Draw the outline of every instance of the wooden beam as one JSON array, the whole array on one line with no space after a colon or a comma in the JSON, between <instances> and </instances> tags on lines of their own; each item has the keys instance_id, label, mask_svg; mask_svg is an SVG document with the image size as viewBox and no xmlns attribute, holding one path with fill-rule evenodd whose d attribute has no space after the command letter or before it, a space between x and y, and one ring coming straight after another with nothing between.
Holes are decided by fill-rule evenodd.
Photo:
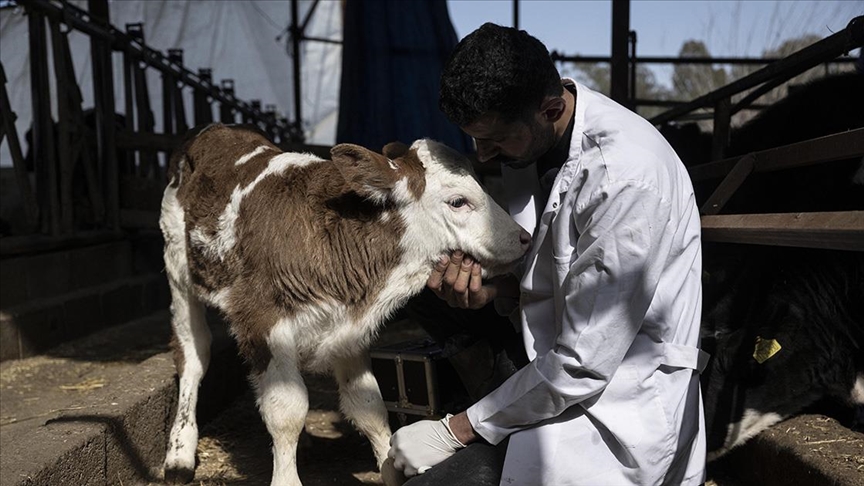
<instances>
[{"instance_id":1,"label":"wooden beam","mask_svg":"<svg viewBox=\"0 0 864 486\"><path fill-rule=\"evenodd\" d=\"M864 127L848 131L752 153L755 158L754 172L767 172L797 167L801 167L826 162L864 156ZM689 167L688 172L694 182L724 177L743 156L737 156L726 159Z\"/></svg>"},{"instance_id":2,"label":"wooden beam","mask_svg":"<svg viewBox=\"0 0 864 486\"><path fill-rule=\"evenodd\" d=\"M701 217L703 241L738 243L830 249L864 251L864 211L838 212L719 215L709 215Z\"/></svg>"},{"instance_id":3,"label":"wooden beam","mask_svg":"<svg viewBox=\"0 0 864 486\"><path fill-rule=\"evenodd\" d=\"M719 213L731 197L743 183L753 170L754 166L755 157L751 154L740 159L735 166L724 179L704 204L700 210L701 214L706 215L713 215Z\"/></svg>"}]
</instances>

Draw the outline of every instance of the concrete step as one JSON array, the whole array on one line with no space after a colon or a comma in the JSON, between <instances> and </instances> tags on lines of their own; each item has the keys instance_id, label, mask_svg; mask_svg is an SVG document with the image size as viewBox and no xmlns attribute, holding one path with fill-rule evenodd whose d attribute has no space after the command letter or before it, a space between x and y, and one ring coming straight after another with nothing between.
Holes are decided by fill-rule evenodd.
<instances>
[{"instance_id":1,"label":"concrete step","mask_svg":"<svg viewBox=\"0 0 864 486\"><path fill-rule=\"evenodd\" d=\"M0 363L0 486L31 485L159 484L160 468L176 403L175 371L168 347L169 334L168 313L164 311L133 322L107 329L52 349L41 356ZM832 418L807 413L778 424L709 466L709 486L777 485L864 485L864 434L847 429ZM245 372L224 324L209 316L214 336L214 355L203 385L198 414L202 425L195 484L269 484L271 464L270 440L246 386ZM329 377L309 376L310 411L299 453L299 469L305 484L315 486L334 484L381 484L368 442L339 414L336 386ZM381 333L379 345L417 339L417 329L396 326Z\"/></svg>"},{"instance_id":2,"label":"concrete step","mask_svg":"<svg viewBox=\"0 0 864 486\"><path fill-rule=\"evenodd\" d=\"M0 259L0 308L7 309L34 300L59 296L82 288L101 285L116 279L133 275L133 266L132 243L128 240L118 240L77 248L61 249Z\"/></svg>"},{"instance_id":3,"label":"concrete step","mask_svg":"<svg viewBox=\"0 0 864 486\"><path fill-rule=\"evenodd\" d=\"M800 486L864 486L864 434L846 428L835 419L821 414L803 414L786 420L764 431L739 448L734 449L728 454L710 465L709 470L718 480L718 486L760 485L769 486L793 485Z\"/></svg>"},{"instance_id":4,"label":"concrete step","mask_svg":"<svg viewBox=\"0 0 864 486\"><path fill-rule=\"evenodd\" d=\"M131 484L158 480L167 441L167 435L176 405L177 386L173 360L168 348L170 329L168 312L164 310L147 317L99 331L84 338L66 343L39 356L0 363L0 486L25 485L80 485ZM245 370L224 324L211 316L210 321L214 337L212 365L202 385L199 416L204 424L246 389Z\"/></svg>"},{"instance_id":5,"label":"concrete step","mask_svg":"<svg viewBox=\"0 0 864 486\"><path fill-rule=\"evenodd\" d=\"M171 302L165 274L152 272L141 275L109 279L106 283L88 286L51 297L35 298L11 307L4 307L0 313L0 361L25 358L37 355L47 349L69 340L77 338L101 329L148 315L159 309L166 309Z\"/></svg>"}]
</instances>

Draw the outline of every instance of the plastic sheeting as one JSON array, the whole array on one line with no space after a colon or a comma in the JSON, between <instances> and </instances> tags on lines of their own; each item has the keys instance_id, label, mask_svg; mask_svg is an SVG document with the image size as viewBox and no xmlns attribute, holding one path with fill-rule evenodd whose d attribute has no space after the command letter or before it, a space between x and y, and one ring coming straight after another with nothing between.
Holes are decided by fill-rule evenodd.
<instances>
[{"instance_id":1,"label":"plastic sheeting","mask_svg":"<svg viewBox=\"0 0 864 486\"><path fill-rule=\"evenodd\" d=\"M442 142L464 153L472 151L471 140L445 118L438 108L439 78L443 66L458 41L444 0L404 1L395 0L363 1L347 0L345 10L344 41L339 119L336 142L348 142L379 150L387 143L397 141L409 144L418 138L429 137Z\"/></svg>"},{"instance_id":2,"label":"plastic sheeting","mask_svg":"<svg viewBox=\"0 0 864 486\"><path fill-rule=\"evenodd\" d=\"M290 24L291 6L289 1L210 1L164 0L131 1L109 0L110 23L124 31L126 23L143 22L146 44L165 53L170 48L184 49L184 66L196 73L199 68L212 68L215 84L222 79L235 79L235 95L242 100L260 99L263 105L276 104L277 111L293 118L293 78L288 35L285 29ZM332 144L335 140L342 47L337 44L307 41L301 44L302 118L308 144ZM16 127L21 141L31 122L30 73L27 18L22 7L0 9L0 58L8 78L7 88L13 109L17 116ZM77 80L83 94L85 110L93 106L92 72L89 37L72 30L69 39ZM341 40L342 28L342 2L320 1L310 19L305 34L312 37ZM148 68L148 84L157 132L161 132L162 108L161 79L157 71ZM115 104L118 112L125 111L121 54L114 53ZM0 148L0 166L12 166L5 140ZM313 1L299 0L299 18L304 20ZM187 119L192 120L191 90L184 90ZM72 0L73 5L86 9L86 0ZM53 67L49 60L51 87L55 93ZM56 120L56 100L52 100L52 111Z\"/></svg>"}]
</instances>

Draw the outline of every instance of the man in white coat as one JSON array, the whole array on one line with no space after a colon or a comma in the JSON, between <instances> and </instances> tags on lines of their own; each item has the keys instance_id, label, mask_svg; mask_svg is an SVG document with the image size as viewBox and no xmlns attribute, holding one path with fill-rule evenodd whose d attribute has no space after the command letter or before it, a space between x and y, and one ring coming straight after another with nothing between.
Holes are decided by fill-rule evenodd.
<instances>
[{"instance_id":1,"label":"man in white coat","mask_svg":"<svg viewBox=\"0 0 864 486\"><path fill-rule=\"evenodd\" d=\"M390 455L396 467L411 478L407 484L594 485L696 485L704 482L705 438L699 376L708 358L698 347L701 306L701 253L699 216L688 174L674 152L654 127L637 115L571 79L561 79L543 43L524 32L487 23L458 43L442 75L440 106L449 119L475 139L480 163L500 163L512 214L534 237L518 278L481 282L480 263L457 251L430 276L428 286L454 306L474 309L491 302L504 314L510 302L531 362L465 411L438 421L422 421L400 429L392 437Z\"/></svg>"}]
</instances>

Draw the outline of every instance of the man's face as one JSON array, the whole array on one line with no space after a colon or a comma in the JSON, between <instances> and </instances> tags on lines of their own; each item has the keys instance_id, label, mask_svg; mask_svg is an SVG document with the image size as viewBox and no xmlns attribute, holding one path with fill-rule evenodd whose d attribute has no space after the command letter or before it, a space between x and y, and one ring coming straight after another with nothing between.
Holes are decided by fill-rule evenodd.
<instances>
[{"instance_id":1,"label":"man's face","mask_svg":"<svg viewBox=\"0 0 864 486\"><path fill-rule=\"evenodd\" d=\"M551 149L555 142L554 127L550 124L545 124L533 117L526 120L520 120L509 122L503 120L496 114L490 113L480 117L477 121L465 126L461 127L464 132L475 139L477 150L477 157L480 163L492 162L517 168L525 167Z\"/></svg>"}]
</instances>

